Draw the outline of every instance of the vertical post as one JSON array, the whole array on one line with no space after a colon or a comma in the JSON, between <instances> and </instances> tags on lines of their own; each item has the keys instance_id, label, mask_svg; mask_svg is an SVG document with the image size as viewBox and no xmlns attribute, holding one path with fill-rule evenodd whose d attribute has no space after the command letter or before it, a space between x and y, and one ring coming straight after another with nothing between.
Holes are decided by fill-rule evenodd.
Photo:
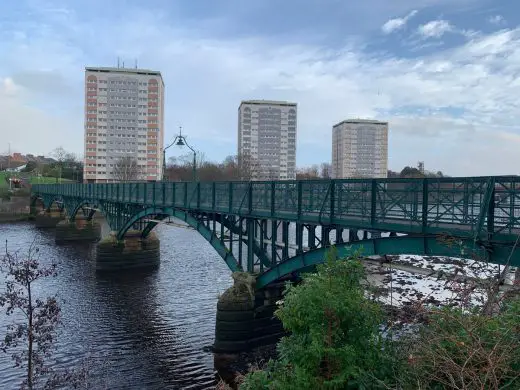
<instances>
[{"instance_id":1,"label":"vertical post","mask_svg":"<svg viewBox=\"0 0 520 390\"><path fill-rule=\"evenodd\" d=\"M469 212L469 196L468 179L464 179L464 185L463 204L463 222L466 223L469 219L468 210Z\"/></svg>"},{"instance_id":2,"label":"vertical post","mask_svg":"<svg viewBox=\"0 0 520 390\"><path fill-rule=\"evenodd\" d=\"M252 182L249 183L248 192L248 215L251 215L252 213L253 196L252 195L253 187Z\"/></svg>"},{"instance_id":3,"label":"vertical post","mask_svg":"<svg viewBox=\"0 0 520 390\"><path fill-rule=\"evenodd\" d=\"M330 245L330 228L327 226L321 226L321 232L322 236L321 239L322 243L322 247L329 247Z\"/></svg>"},{"instance_id":4,"label":"vertical post","mask_svg":"<svg viewBox=\"0 0 520 390\"><path fill-rule=\"evenodd\" d=\"M335 240L336 244L340 244L344 242L343 239L343 228L339 227L336 227L336 238Z\"/></svg>"},{"instance_id":5,"label":"vertical post","mask_svg":"<svg viewBox=\"0 0 520 390\"><path fill-rule=\"evenodd\" d=\"M274 217L275 213L275 189L276 191L275 183L273 180L271 183L271 217Z\"/></svg>"},{"instance_id":6,"label":"vertical post","mask_svg":"<svg viewBox=\"0 0 520 390\"><path fill-rule=\"evenodd\" d=\"M232 254L233 252L233 229L235 222L235 216L229 216L229 222L231 226L230 225L229 232L229 240L230 244L229 249Z\"/></svg>"},{"instance_id":7,"label":"vertical post","mask_svg":"<svg viewBox=\"0 0 520 390\"><path fill-rule=\"evenodd\" d=\"M164 182L164 180L161 184L162 188L162 199L163 197L162 205L165 206L166 202L166 186Z\"/></svg>"},{"instance_id":8,"label":"vertical post","mask_svg":"<svg viewBox=\"0 0 520 390\"><path fill-rule=\"evenodd\" d=\"M296 234L297 254L301 254L303 251L303 228L304 228L303 224L297 222L296 225Z\"/></svg>"},{"instance_id":9,"label":"vertical post","mask_svg":"<svg viewBox=\"0 0 520 390\"><path fill-rule=\"evenodd\" d=\"M289 258L289 222L287 221L283 221L282 224L282 240L283 244L282 253L282 260L285 260Z\"/></svg>"},{"instance_id":10,"label":"vertical post","mask_svg":"<svg viewBox=\"0 0 520 390\"><path fill-rule=\"evenodd\" d=\"M176 185L173 181L171 184L172 190L172 207L175 208L176 206Z\"/></svg>"},{"instance_id":11,"label":"vertical post","mask_svg":"<svg viewBox=\"0 0 520 390\"><path fill-rule=\"evenodd\" d=\"M428 203L429 199L428 186L428 181L425 177L423 180L422 187L422 233L425 234L428 226Z\"/></svg>"},{"instance_id":12,"label":"vertical post","mask_svg":"<svg viewBox=\"0 0 520 390\"><path fill-rule=\"evenodd\" d=\"M265 234L266 222L267 221L263 219L259 221L260 233L260 247L264 254L265 252L266 254L266 246L264 242ZM262 273L264 270L264 266L262 261L260 261L260 272Z\"/></svg>"},{"instance_id":13,"label":"vertical post","mask_svg":"<svg viewBox=\"0 0 520 390\"><path fill-rule=\"evenodd\" d=\"M277 239L277 230L278 222L275 220L271 220L271 258L272 266L275 266L277 261L277 247L276 243Z\"/></svg>"},{"instance_id":14,"label":"vertical post","mask_svg":"<svg viewBox=\"0 0 520 390\"><path fill-rule=\"evenodd\" d=\"M239 264L242 269L243 269L243 229L242 231L243 223L243 218L239 216L238 217L239 224L238 251L239 251L238 258ZM246 270L249 271L249 269Z\"/></svg>"},{"instance_id":15,"label":"vertical post","mask_svg":"<svg viewBox=\"0 0 520 390\"><path fill-rule=\"evenodd\" d=\"M493 187L491 194L491 198L489 202L489 204L487 216L487 238L489 242L492 238L494 233L494 226L495 204L495 184L494 180L490 180L491 184Z\"/></svg>"},{"instance_id":16,"label":"vertical post","mask_svg":"<svg viewBox=\"0 0 520 390\"><path fill-rule=\"evenodd\" d=\"M220 215L220 221L219 219L220 225L220 239L223 243L225 239L225 238L224 221L223 223L224 217L221 213Z\"/></svg>"},{"instance_id":17,"label":"vertical post","mask_svg":"<svg viewBox=\"0 0 520 390\"><path fill-rule=\"evenodd\" d=\"M165 154L166 148L164 148L163 151L163 155L162 172L162 181L165 181L165 171L166 165Z\"/></svg>"},{"instance_id":18,"label":"vertical post","mask_svg":"<svg viewBox=\"0 0 520 390\"><path fill-rule=\"evenodd\" d=\"M373 228L376 222L376 215L377 207L376 209L377 193L377 183L376 179L372 179L371 182L371 225Z\"/></svg>"},{"instance_id":19,"label":"vertical post","mask_svg":"<svg viewBox=\"0 0 520 390\"><path fill-rule=\"evenodd\" d=\"M254 236L254 228L255 220L251 218L247 218L246 220L247 232L248 237L247 238L247 266L248 272L253 273L254 271L254 255L253 246L255 237Z\"/></svg>"},{"instance_id":20,"label":"vertical post","mask_svg":"<svg viewBox=\"0 0 520 390\"><path fill-rule=\"evenodd\" d=\"M330 214L329 212L330 223L332 223L334 217L335 201L335 181L336 180L332 179L330 181L330 187L331 185L330 192Z\"/></svg>"},{"instance_id":21,"label":"vertical post","mask_svg":"<svg viewBox=\"0 0 520 390\"><path fill-rule=\"evenodd\" d=\"M297 221L301 221L302 207L302 181L300 180L298 180L297 185L297 192L298 190L297 197Z\"/></svg>"},{"instance_id":22,"label":"vertical post","mask_svg":"<svg viewBox=\"0 0 520 390\"><path fill-rule=\"evenodd\" d=\"M315 249L316 247L316 226L314 225L309 225L308 228L308 247L311 249Z\"/></svg>"},{"instance_id":23,"label":"vertical post","mask_svg":"<svg viewBox=\"0 0 520 390\"><path fill-rule=\"evenodd\" d=\"M152 189L153 193L152 194L152 199L153 205L155 208L156 204L156 184L155 180L152 184Z\"/></svg>"},{"instance_id":24,"label":"vertical post","mask_svg":"<svg viewBox=\"0 0 520 390\"><path fill-rule=\"evenodd\" d=\"M357 230L355 230L351 228L349 228L349 243L351 242L355 242L359 240L358 234Z\"/></svg>"},{"instance_id":25,"label":"vertical post","mask_svg":"<svg viewBox=\"0 0 520 390\"><path fill-rule=\"evenodd\" d=\"M413 209L411 210L412 214L412 219L413 221L417 220L418 214L418 206L419 200L417 186L413 186L413 195L412 193L413 199L411 207ZM405 206L408 202L408 194L407 193L405 197L406 201ZM407 208L406 205L405 208Z\"/></svg>"}]
</instances>

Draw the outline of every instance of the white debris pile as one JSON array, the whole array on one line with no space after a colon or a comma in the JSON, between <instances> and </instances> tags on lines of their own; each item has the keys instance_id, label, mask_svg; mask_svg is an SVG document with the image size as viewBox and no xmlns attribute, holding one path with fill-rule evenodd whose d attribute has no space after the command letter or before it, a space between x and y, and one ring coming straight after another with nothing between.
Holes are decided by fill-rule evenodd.
<instances>
[{"instance_id":1,"label":"white debris pile","mask_svg":"<svg viewBox=\"0 0 520 390\"><path fill-rule=\"evenodd\" d=\"M369 281L377 290L376 296L379 301L387 305L398 307L415 303L438 306L452 304L470 306L482 304L486 298L491 285L503 277L499 290L504 291L520 282L519 270L514 267L506 267L473 260L467 260L458 258L436 257L427 257L412 255L396 256L376 259L372 258L366 261L366 267Z\"/></svg>"}]
</instances>

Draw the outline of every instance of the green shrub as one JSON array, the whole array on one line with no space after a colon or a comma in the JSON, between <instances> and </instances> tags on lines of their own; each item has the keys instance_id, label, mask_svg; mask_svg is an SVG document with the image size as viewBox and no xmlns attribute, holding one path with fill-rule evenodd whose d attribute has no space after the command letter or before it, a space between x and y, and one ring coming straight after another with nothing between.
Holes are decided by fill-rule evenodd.
<instances>
[{"instance_id":1,"label":"green shrub","mask_svg":"<svg viewBox=\"0 0 520 390\"><path fill-rule=\"evenodd\" d=\"M383 314L379 305L366 298L363 285L364 271L359 259L337 260L335 250L331 250L327 255L326 263L317 267L317 273L304 275L301 285L287 287L282 307L276 313L291 336L283 338L278 346L280 358L276 361L271 361L265 371L259 371L248 374L239 388L244 390L271 389L283 390L288 389L377 389L392 385L394 363L392 346L381 337L380 326L383 320Z\"/></svg>"}]
</instances>

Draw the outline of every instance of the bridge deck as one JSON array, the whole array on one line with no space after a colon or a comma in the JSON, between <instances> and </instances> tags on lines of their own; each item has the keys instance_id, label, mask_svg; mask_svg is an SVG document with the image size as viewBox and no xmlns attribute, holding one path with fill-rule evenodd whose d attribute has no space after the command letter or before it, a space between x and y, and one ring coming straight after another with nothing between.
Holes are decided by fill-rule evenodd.
<instances>
[{"instance_id":1,"label":"bridge deck","mask_svg":"<svg viewBox=\"0 0 520 390\"><path fill-rule=\"evenodd\" d=\"M403 233L440 234L490 239L505 242L514 241L520 232L520 178L515 176L427 179L370 179L251 182L168 182L146 183L40 185L33 186L33 192L49 196L64 196L108 202L140 205L144 207L168 207L193 211L292 221L305 224L331 225L385 231L398 231Z\"/></svg>"}]
</instances>

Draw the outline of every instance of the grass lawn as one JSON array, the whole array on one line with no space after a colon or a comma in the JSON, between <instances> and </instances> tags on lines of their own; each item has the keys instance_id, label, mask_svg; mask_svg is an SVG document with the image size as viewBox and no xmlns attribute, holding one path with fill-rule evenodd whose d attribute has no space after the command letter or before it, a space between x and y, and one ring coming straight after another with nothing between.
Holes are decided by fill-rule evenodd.
<instances>
[{"instance_id":1,"label":"grass lawn","mask_svg":"<svg viewBox=\"0 0 520 390\"><path fill-rule=\"evenodd\" d=\"M30 184L55 184L56 182L56 178L52 177L44 177L30 176L29 180ZM9 174L6 172L0 172L0 189L3 188L7 188L10 186L9 185L5 178ZM66 179L61 179L61 183L65 184L66 183L72 183L73 181Z\"/></svg>"}]
</instances>

